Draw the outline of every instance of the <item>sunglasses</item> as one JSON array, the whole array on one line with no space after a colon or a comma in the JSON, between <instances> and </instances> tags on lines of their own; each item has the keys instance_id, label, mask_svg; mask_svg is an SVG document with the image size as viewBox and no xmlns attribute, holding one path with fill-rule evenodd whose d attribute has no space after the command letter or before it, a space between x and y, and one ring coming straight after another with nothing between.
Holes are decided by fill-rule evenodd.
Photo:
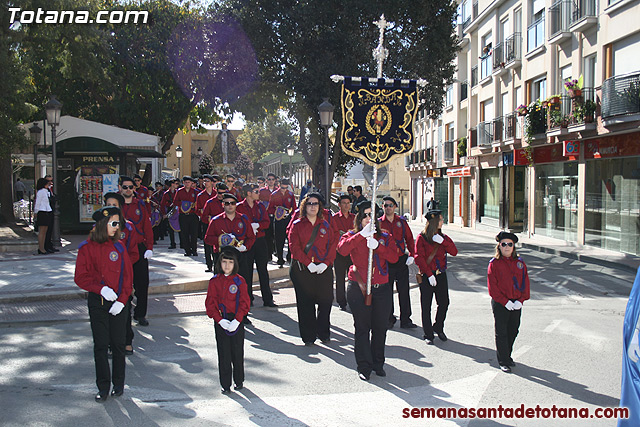
<instances>
[{"instance_id":1,"label":"sunglasses","mask_svg":"<svg viewBox=\"0 0 640 427\"><path fill-rule=\"evenodd\" d=\"M123 185L121 187L126 190L129 189L133 189L136 188L132 185L129 186Z\"/></svg>"},{"instance_id":2,"label":"sunglasses","mask_svg":"<svg viewBox=\"0 0 640 427\"><path fill-rule=\"evenodd\" d=\"M223 202L225 206L229 206L230 205L235 206L236 204L236 202L234 201L226 201L224 202Z\"/></svg>"},{"instance_id":3,"label":"sunglasses","mask_svg":"<svg viewBox=\"0 0 640 427\"><path fill-rule=\"evenodd\" d=\"M307 202L306 205L309 206L315 206L319 205L319 202Z\"/></svg>"},{"instance_id":4,"label":"sunglasses","mask_svg":"<svg viewBox=\"0 0 640 427\"><path fill-rule=\"evenodd\" d=\"M112 227L112 228L116 228L120 226L120 222L118 221L110 221L112 222L108 222L108 225Z\"/></svg>"},{"instance_id":5,"label":"sunglasses","mask_svg":"<svg viewBox=\"0 0 640 427\"><path fill-rule=\"evenodd\" d=\"M499 244L503 247L513 247L513 243L511 242L503 242Z\"/></svg>"},{"instance_id":6,"label":"sunglasses","mask_svg":"<svg viewBox=\"0 0 640 427\"><path fill-rule=\"evenodd\" d=\"M385 208L390 207L396 207L392 204L385 204L383 205Z\"/></svg>"},{"instance_id":7,"label":"sunglasses","mask_svg":"<svg viewBox=\"0 0 640 427\"><path fill-rule=\"evenodd\" d=\"M367 217L371 217L372 213L370 212L368 212L363 214L365 215L363 216Z\"/></svg>"},{"instance_id":8,"label":"sunglasses","mask_svg":"<svg viewBox=\"0 0 640 427\"><path fill-rule=\"evenodd\" d=\"M253 190L252 192L256 194L259 194L259 190Z\"/></svg>"},{"instance_id":9,"label":"sunglasses","mask_svg":"<svg viewBox=\"0 0 640 427\"><path fill-rule=\"evenodd\" d=\"M203 182L210 182L212 181L208 179L204 179Z\"/></svg>"}]
</instances>

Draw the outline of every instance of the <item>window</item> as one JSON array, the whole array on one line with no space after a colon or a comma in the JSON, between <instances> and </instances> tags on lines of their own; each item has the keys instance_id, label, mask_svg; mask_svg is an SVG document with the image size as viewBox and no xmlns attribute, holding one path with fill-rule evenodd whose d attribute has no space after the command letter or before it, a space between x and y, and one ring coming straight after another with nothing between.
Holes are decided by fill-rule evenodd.
<instances>
[{"instance_id":1,"label":"window","mask_svg":"<svg viewBox=\"0 0 640 427\"><path fill-rule=\"evenodd\" d=\"M453 105L453 85L448 85L446 91L446 102L445 104L447 107Z\"/></svg>"},{"instance_id":2,"label":"window","mask_svg":"<svg viewBox=\"0 0 640 427\"><path fill-rule=\"evenodd\" d=\"M452 122L447 125L447 140L452 140L455 138L454 129L454 123Z\"/></svg>"},{"instance_id":3,"label":"window","mask_svg":"<svg viewBox=\"0 0 640 427\"><path fill-rule=\"evenodd\" d=\"M638 59L640 56L640 31L613 44L613 75L618 76L637 71L640 67L638 65Z\"/></svg>"},{"instance_id":4,"label":"window","mask_svg":"<svg viewBox=\"0 0 640 427\"><path fill-rule=\"evenodd\" d=\"M567 66L560 68L558 75L559 80L558 85L558 93L566 95L567 91L566 87L565 87L564 83L572 78L572 67L571 65L567 65Z\"/></svg>"},{"instance_id":5,"label":"window","mask_svg":"<svg viewBox=\"0 0 640 427\"><path fill-rule=\"evenodd\" d=\"M528 28L527 47L527 51L531 51L544 44L545 30L544 0L534 0L531 4L531 23Z\"/></svg>"},{"instance_id":6,"label":"window","mask_svg":"<svg viewBox=\"0 0 640 427\"><path fill-rule=\"evenodd\" d=\"M597 66L597 58L596 54L593 54L584 58L583 67L584 72L583 75L583 87L588 88L596 88L596 75L595 77Z\"/></svg>"},{"instance_id":7,"label":"window","mask_svg":"<svg viewBox=\"0 0 640 427\"><path fill-rule=\"evenodd\" d=\"M492 63L491 59L492 47L492 33L490 32L481 38L481 57L480 55L481 62L480 81L487 77L491 75L492 71Z\"/></svg>"},{"instance_id":8,"label":"window","mask_svg":"<svg viewBox=\"0 0 640 427\"><path fill-rule=\"evenodd\" d=\"M546 78L543 78L532 82L532 98L531 96L532 101L540 100L544 100L546 97Z\"/></svg>"}]
</instances>

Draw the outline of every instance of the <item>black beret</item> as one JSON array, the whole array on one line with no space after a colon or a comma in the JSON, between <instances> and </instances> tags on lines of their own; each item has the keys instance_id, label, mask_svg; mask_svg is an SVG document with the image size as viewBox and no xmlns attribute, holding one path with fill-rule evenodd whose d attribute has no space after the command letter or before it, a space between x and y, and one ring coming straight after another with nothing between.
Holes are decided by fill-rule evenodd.
<instances>
[{"instance_id":1,"label":"black beret","mask_svg":"<svg viewBox=\"0 0 640 427\"><path fill-rule=\"evenodd\" d=\"M206 174L202 175L203 180L204 179L208 179L212 181L213 181L213 179L212 175L209 174Z\"/></svg>"},{"instance_id":2,"label":"black beret","mask_svg":"<svg viewBox=\"0 0 640 427\"><path fill-rule=\"evenodd\" d=\"M364 209L371 208L371 201L366 200L359 203L358 202L357 208L357 212L363 211ZM376 209L376 216L377 218L383 215L383 212L377 204L375 205Z\"/></svg>"},{"instance_id":3,"label":"black beret","mask_svg":"<svg viewBox=\"0 0 640 427\"><path fill-rule=\"evenodd\" d=\"M222 200L227 199L232 199L236 201L236 202L238 201L236 196L231 193L224 193L222 199Z\"/></svg>"},{"instance_id":4,"label":"black beret","mask_svg":"<svg viewBox=\"0 0 640 427\"><path fill-rule=\"evenodd\" d=\"M260 187L256 184L252 183L248 183L243 185L242 190L246 193L252 192L255 188L256 189Z\"/></svg>"},{"instance_id":5,"label":"black beret","mask_svg":"<svg viewBox=\"0 0 640 427\"><path fill-rule=\"evenodd\" d=\"M505 231L501 231L501 232L497 234L496 239L497 242L501 242L500 241L505 239L509 239L516 243L518 242L518 237L513 233Z\"/></svg>"},{"instance_id":6,"label":"black beret","mask_svg":"<svg viewBox=\"0 0 640 427\"><path fill-rule=\"evenodd\" d=\"M442 215L442 211L440 210L430 210L425 214L425 218L428 220L430 220L438 216L440 216Z\"/></svg>"},{"instance_id":7,"label":"black beret","mask_svg":"<svg viewBox=\"0 0 640 427\"><path fill-rule=\"evenodd\" d=\"M280 184L283 185L290 185L290 183L289 179L285 178L282 179Z\"/></svg>"},{"instance_id":8,"label":"black beret","mask_svg":"<svg viewBox=\"0 0 640 427\"><path fill-rule=\"evenodd\" d=\"M127 176L120 176L119 183L121 185L123 184L121 183L128 181L133 183L134 182L133 179Z\"/></svg>"},{"instance_id":9,"label":"black beret","mask_svg":"<svg viewBox=\"0 0 640 427\"><path fill-rule=\"evenodd\" d=\"M118 200L119 206L122 207L123 207L124 203L125 203L124 198L121 194L113 192L110 192L104 195L104 200L105 204L106 202L109 198L113 198L117 200Z\"/></svg>"},{"instance_id":10,"label":"black beret","mask_svg":"<svg viewBox=\"0 0 640 427\"><path fill-rule=\"evenodd\" d=\"M218 192L223 191L229 190L226 184L222 182L218 182L217 184L216 182L216 190L218 190Z\"/></svg>"},{"instance_id":11,"label":"black beret","mask_svg":"<svg viewBox=\"0 0 640 427\"><path fill-rule=\"evenodd\" d=\"M183 182L186 181L190 181L194 182L193 178L191 176L187 175L183 176L182 180Z\"/></svg>"},{"instance_id":12,"label":"black beret","mask_svg":"<svg viewBox=\"0 0 640 427\"><path fill-rule=\"evenodd\" d=\"M383 196L383 201L389 201L393 202L395 206L399 206L398 205L394 198L390 196L385 196L384 198Z\"/></svg>"},{"instance_id":13,"label":"black beret","mask_svg":"<svg viewBox=\"0 0 640 427\"><path fill-rule=\"evenodd\" d=\"M102 219L104 218L108 218L112 216L117 214L117 215L121 216L121 213L119 208L112 206L107 206L101 208L94 212L92 216L93 220L97 222Z\"/></svg>"},{"instance_id":14,"label":"black beret","mask_svg":"<svg viewBox=\"0 0 640 427\"><path fill-rule=\"evenodd\" d=\"M241 252L235 247L230 245L228 245L223 247L220 250L220 254L224 256L233 257L237 263L238 259L239 260Z\"/></svg>"},{"instance_id":15,"label":"black beret","mask_svg":"<svg viewBox=\"0 0 640 427\"><path fill-rule=\"evenodd\" d=\"M339 197L338 202L339 202L346 199L350 201L351 203L352 199L351 196L348 194L344 194Z\"/></svg>"},{"instance_id":16,"label":"black beret","mask_svg":"<svg viewBox=\"0 0 640 427\"><path fill-rule=\"evenodd\" d=\"M133 177L134 179L138 179L142 180L142 177L138 174L134 174Z\"/></svg>"},{"instance_id":17,"label":"black beret","mask_svg":"<svg viewBox=\"0 0 640 427\"><path fill-rule=\"evenodd\" d=\"M322 194L321 194L317 192L310 192L312 193L307 193L304 198L308 198L312 197L318 199L323 205L325 204L325 200Z\"/></svg>"}]
</instances>

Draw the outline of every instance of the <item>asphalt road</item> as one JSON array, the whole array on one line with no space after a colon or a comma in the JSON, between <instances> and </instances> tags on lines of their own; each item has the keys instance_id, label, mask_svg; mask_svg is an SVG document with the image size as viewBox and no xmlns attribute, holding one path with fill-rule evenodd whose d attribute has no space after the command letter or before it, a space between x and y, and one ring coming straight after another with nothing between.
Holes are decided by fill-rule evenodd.
<instances>
[{"instance_id":1,"label":"asphalt road","mask_svg":"<svg viewBox=\"0 0 640 427\"><path fill-rule=\"evenodd\" d=\"M353 353L353 317L334 308L332 312L332 341L329 345L303 346L298 334L296 308L290 305L277 310L258 308L253 311L253 325L248 328L245 344L246 389L227 396L220 394L213 322L202 314L150 316L151 326L136 329L135 354L128 359L125 395L102 404L94 403L95 383L90 327L87 321L30 325L5 325L0 328L0 402L2 425L35 425L78 426L95 425L191 425L276 426L397 425L530 426L616 425L614 420L509 419L439 420L403 418L404 408L441 407L467 408L537 406L582 408L615 407L619 403L622 324L627 298L634 278L631 273L522 249L521 253L530 270L532 299L524 305L521 327L513 355L517 365L511 375L497 370L493 332L493 319L486 290L486 268L494 244L482 237L451 231L461 253L448 263L451 303L445 327L450 341L428 347L422 340L422 329L406 330L395 328L387 334L387 377L364 382L357 378ZM414 322L420 324L419 289L411 290Z\"/></svg>"}]
</instances>

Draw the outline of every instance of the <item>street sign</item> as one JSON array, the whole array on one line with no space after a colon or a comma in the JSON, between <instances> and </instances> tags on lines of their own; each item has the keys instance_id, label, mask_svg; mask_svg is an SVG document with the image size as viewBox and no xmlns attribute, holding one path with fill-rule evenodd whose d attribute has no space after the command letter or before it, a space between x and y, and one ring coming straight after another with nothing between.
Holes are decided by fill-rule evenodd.
<instances>
[{"instance_id":1,"label":"street sign","mask_svg":"<svg viewBox=\"0 0 640 427\"><path fill-rule=\"evenodd\" d=\"M373 168L370 164L365 164L363 168L363 175L368 185L371 186L373 178ZM377 178L377 182L376 189L380 186L386 177L388 173L387 166L383 166L378 168Z\"/></svg>"}]
</instances>

